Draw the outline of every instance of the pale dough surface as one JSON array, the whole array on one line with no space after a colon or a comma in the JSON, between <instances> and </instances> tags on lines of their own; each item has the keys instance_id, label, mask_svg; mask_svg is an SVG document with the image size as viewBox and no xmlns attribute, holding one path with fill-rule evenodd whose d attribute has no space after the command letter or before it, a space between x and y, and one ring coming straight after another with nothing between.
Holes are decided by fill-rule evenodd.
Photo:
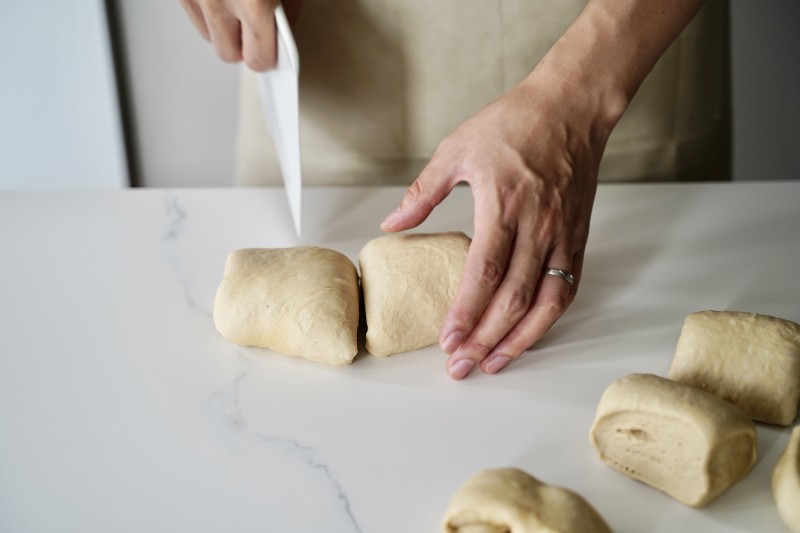
<instances>
[{"instance_id":1,"label":"pale dough surface","mask_svg":"<svg viewBox=\"0 0 800 533\"><path fill-rule=\"evenodd\" d=\"M683 326L669 373L670 379L698 387L734 404L755 420L772 424L789 425L795 419L800 398L800 325L784 319L751 313L723 311L702 311L687 315Z\"/></svg>"},{"instance_id":2,"label":"pale dough surface","mask_svg":"<svg viewBox=\"0 0 800 533\"><path fill-rule=\"evenodd\" d=\"M772 491L782 520L793 533L800 533L800 426L794 428L789 441L782 455L774 468L772 479Z\"/></svg>"},{"instance_id":3,"label":"pale dough surface","mask_svg":"<svg viewBox=\"0 0 800 533\"><path fill-rule=\"evenodd\" d=\"M291 248L267 249L243 249L230 252L225 266L224 277L216 293L213 315L215 326L225 339L241 345L267 348L291 356L296 356L331 365L350 364L358 351L356 338L359 312L358 279L355 265L341 253L323 248L303 246Z\"/></svg>"},{"instance_id":4,"label":"pale dough surface","mask_svg":"<svg viewBox=\"0 0 800 533\"><path fill-rule=\"evenodd\" d=\"M454 297L463 273L470 239L460 231L434 234L391 234L377 238L367 243L360 252L359 259L367 325L366 348L371 354L383 356L410 351L434 344L438 341L439 331Z\"/></svg>"},{"instance_id":5,"label":"pale dough surface","mask_svg":"<svg viewBox=\"0 0 800 533\"><path fill-rule=\"evenodd\" d=\"M606 464L632 478L643 482L666 493L687 505L698 507L706 505L749 472L756 459L756 429L754 423L736 407L702 390L657 376L646 374L632 374L610 384L600 400L591 433L591 441Z\"/></svg>"},{"instance_id":6,"label":"pale dough surface","mask_svg":"<svg viewBox=\"0 0 800 533\"><path fill-rule=\"evenodd\" d=\"M545 484L521 470L513 468L480 471L470 478L453 496L446 511L443 526L443 533L574 533L585 532L602 533L611 531L603 519L585 499L570 490Z\"/></svg>"}]
</instances>

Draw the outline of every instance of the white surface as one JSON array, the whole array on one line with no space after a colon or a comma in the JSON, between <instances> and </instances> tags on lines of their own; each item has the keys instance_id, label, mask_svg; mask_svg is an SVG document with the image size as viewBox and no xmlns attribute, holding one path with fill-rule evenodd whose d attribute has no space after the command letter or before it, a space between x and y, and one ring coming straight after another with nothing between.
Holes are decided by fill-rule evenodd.
<instances>
[{"instance_id":1,"label":"white surface","mask_svg":"<svg viewBox=\"0 0 800 533\"><path fill-rule=\"evenodd\" d=\"M257 75L263 112L277 154L297 237L301 236L302 183L299 128L299 60L297 48L282 5L275 7L275 19L277 35L277 60L274 68Z\"/></svg>"},{"instance_id":2,"label":"white surface","mask_svg":"<svg viewBox=\"0 0 800 533\"><path fill-rule=\"evenodd\" d=\"M783 531L769 488L769 474L788 437L788 429L759 425L759 459L753 472L704 511L689 508L602 465L587 439L599 396L610 381L633 371L666 374L685 314L700 309L733 309L767 313L799 322L800 183L735 183L710 185L618 185L600 187L580 293L570 310L533 351L495 376L477 374L460 383L449 380L443 370L444 356L436 347L383 359L361 353L352 366L335 368L226 343L213 328L210 312L227 253L239 247L296 245L283 190L54 192L0 193L0 228L0 238L0 531L127 531L393 533L436 531L450 496L476 469L515 465L550 483L577 490L595 506L617 532L732 531ZM305 226L308 240L356 256L362 245L379 234L378 223L401 199L402 189L307 189ZM424 230L470 229L469 189L459 188L434 214Z\"/></svg>"},{"instance_id":3,"label":"white surface","mask_svg":"<svg viewBox=\"0 0 800 533\"><path fill-rule=\"evenodd\" d=\"M5 0L0 3L0 188L81 188L90 187L117 188L127 186L128 178L112 59L103 0L39 0L35 1Z\"/></svg>"}]
</instances>

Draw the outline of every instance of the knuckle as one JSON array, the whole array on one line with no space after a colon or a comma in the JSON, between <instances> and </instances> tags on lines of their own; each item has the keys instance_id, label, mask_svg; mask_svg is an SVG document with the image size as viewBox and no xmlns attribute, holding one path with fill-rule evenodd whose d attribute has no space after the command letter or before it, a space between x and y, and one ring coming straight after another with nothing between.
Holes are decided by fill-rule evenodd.
<instances>
[{"instance_id":1,"label":"knuckle","mask_svg":"<svg viewBox=\"0 0 800 533\"><path fill-rule=\"evenodd\" d=\"M503 343L496 348L496 352L506 356L511 360L515 360L524 355L524 353L531 345L524 342L525 341L520 341L519 336L509 340L504 340Z\"/></svg>"},{"instance_id":2,"label":"knuckle","mask_svg":"<svg viewBox=\"0 0 800 533\"><path fill-rule=\"evenodd\" d=\"M416 179L411 185L408 190L409 196L413 198L418 198L422 195L423 189L422 184L419 179Z\"/></svg>"},{"instance_id":3,"label":"knuckle","mask_svg":"<svg viewBox=\"0 0 800 533\"><path fill-rule=\"evenodd\" d=\"M496 341L491 339L487 332L479 331L475 331L471 336L463 348L463 352L466 357L475 361L476 363L481 361L487 354L493 350L496 344Z\"/></svg>"},{"instance_id":4,"label":"knuckle","mask_svg":"<svg viewBox=\"0 0 800 533\"><path fill-rule=\"evenodd\" d=\"M542 214L541 226L545 231L552 232L564 226L567 218L564 204L562 200L557 197L556 198L552 198L548 201L545 209L543 209Z\"/></svg>"},{"instance_id":5,"label":"knuckle","mask_svg":"<svg viewBox=\"0 0 800 533\"><path fill-rule=\"evenodd\" d=\"M477 338L471 343L473 348L473 352L479 354L483 356L491 351L494 347L496 343L481 338Z\"/></svg>"},{"instance_id":6,"label":"knuckle","mask_svg":"<svg viewBox=\"0 0 800 533\"><path fill-rule=\"evenodd\" d=\"M501 280L503 272L501 267L497 262L490 259L485 259L479 264L476 276L479 284L491 287L495 287L498 286Z\"/></svg>"},{"instance_id":7,"label":"knuckle","mask_svg":"<svg viewBox=\"0 0 800 533\"><path fill-rule=\"evenodd\" d=\"M447 322L450 324L450 330L459 331L469 330L473 322L471 313L465 308L461 306L454 306L450 311L450 315Z\"/></svg>"},{"instance_id":8,"label":"knuckle","mask_svg":"<svg viewBox=\"0 0 800 533\"><path fill-rule=\"evenodd\" d=\"M488 355L494 348L496 343L486 340L480 339L475 341L474 347L474 351L476 359L478 363Z\"/></svg>"},{"instance_id":9,"label":"knuckle","mask_svg":"<svg viewBox=\"0 0 800 533\"><path fill-rule=\"evenodd\" d=\"M420 180L416 179L408 188L404 197L400 205L404 207L410 204L414 204L418 202L424 195L424 191L423 186Z\"/></svg>"},{"instance_id":10,"label":"knuckle","mask_svg":"<svg viewBox=\"0 0 800 533\"><path fill-rule=\"evenodd\" d=\"M510 338L504 339L502 345L498 347L498 351L512 359L516 359L524 355L525 351L532 347L535 342L530 336L525 334L525 332L520 332L522 333Z\"/></svg>"},{"instance_id":11,"label":"knuckle","mask_svg":"<svg viewBox=\"0 0 800 533\"><path fill-rule=\"evenodd\" d=\"M513 318L519 318L527 312L531 304L533 292L530 287L524 285L513 290L504 302L504 310L505 314Z\"/></svg>"},{"instance_id":12,"label":"knuckle","mask_svg":"<svg viewBox=\"0 0 800 533\"><path fill-rule=\"evenodd\" d=\"M255 71L259 71L261 72L269 70L275 67L275 61L266 58L261 56L257 56L255 57L251 57L246 60L246 63L248 67Z\"/></svg>"},{"instance_id":13,"label":"knuckle","mask_svg":"<svg viewBox=\"0 0 800 533\"><path fill-rule=\"evenodd\" d=\"M564 314L569 305L569 299L567 294L559 293L543 302L539 307L543 313L554 321Z\"/></svg>"}]
</instances>

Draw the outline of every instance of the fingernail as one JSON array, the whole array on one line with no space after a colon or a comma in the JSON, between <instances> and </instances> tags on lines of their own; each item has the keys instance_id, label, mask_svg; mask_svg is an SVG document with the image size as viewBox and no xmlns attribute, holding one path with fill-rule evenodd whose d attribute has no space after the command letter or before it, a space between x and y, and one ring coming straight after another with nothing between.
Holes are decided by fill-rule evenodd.
<instances>
[{"instance_id":1,"label":"fingernail","mask_svg":"<svg viewBox=\"0 0 800 533\"><path fill-rule=\"evenodd\" d=\"M451 378L456 380L460 380L467 376L471 371L474 368L475 364L473 361L467 359L463 359L458 361L451 365L448 369L448 373Z\"/></svg>"},{"instance_id":2,"label":"fingernail","mask_svg":"<svg viewBox=\"0 0 800 533\"><path fill-rule=\"evenodd\" d=\"M381 227L385 227L393 225L398 219L402 208L398 208L387 216L381 224Z\"/></svg>"},{"instance_id":3,"label":"fingernail","mask_svg":"<svg viewBox=\"0 0 800 533\"><path fill-rule=\"evenodd\" d=\"M483 365L484 371L489 374L494 374L498 372L502 369L509 363L510 359L508 356L502 355L496 355L491 357L490 357L488 361Z\"/></svg>"},{"instance_id":4,"label":"fingernail","mask_svg":"<svg viewBox=\"0 0 800 533\"><path fill-rule=\"evenodd\" d=\"M442 342L440 346L444 352L450 354L454 352L463 341L463 335L459 332L451 332Z\"/></svg>"}]
</instances>

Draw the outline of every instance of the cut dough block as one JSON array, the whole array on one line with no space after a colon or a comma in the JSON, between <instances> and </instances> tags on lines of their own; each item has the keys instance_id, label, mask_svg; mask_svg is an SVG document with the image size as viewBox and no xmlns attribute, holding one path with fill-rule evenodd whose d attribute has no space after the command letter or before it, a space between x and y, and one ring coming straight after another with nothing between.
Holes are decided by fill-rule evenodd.
<instances>
[{"instance_id":1,"label":"cut dough block","mask_svg":"<svg viewBox=\"0 0 800 533\"><path fill-rule=\"evenodd\" d=\"M772 478L772 491L782 520L793 533L800 533L800 426L794 428L785 450L774 468Z\"/></svg>"},{"instance_id":2,"label":"cut dough block","mask_svg":"<svg viewBox=\"0 0 800 533\"><path fill-rule=\"evenodd\" d=\"M591 505L579 495L569 490L545 484L521 470L512 468L480 471L469 479L453 496L446 512L443 527L444 533L576 533L583 532L602 533L611 531L603 519Z\"/></svg>"},{"instance_id":3,"label":"cut dough block","mask_svg":"<svg viewBox=\"0 0 800 533\"><path fill-rule=\"evenodd\" d=\"M754 423L736 407L702 390L653 375L632 374L610 384L601 398L591 432L591 441L606 464L626 475L660 490L689 506L703 507L749 472L756 459L756 429Z\"/></svg>"},{"instance_id":4,"label":"cut dough block","mask_svg":"<svg viewBox=\"0 0 800 533\"><path fill-rule=\"evenodd\" d=\"M750 313L736 312L702 311L688 315L683 326L669 373L669 378L705 390L737 406L754 420L773 424L788 425L795 419L800 398L800 325L778 318Z\"/></svg>"},{"instance_id":5,"label":"cut dough block","mask_svg":"<svg viewBox=\"0 0 800 533\"><path fill-rule=\"evenodd\" d=\"M433 234L391 234L374 239L365 245L359 255L367 327L366 348L371 354L383 356L410 351L434 344L438 341L439 331L453 299L463 273L470 239L460 232Z\"/></svg>"},{"instance_id":6,"label":"cut dough block","mask_svg":"<svg viewBox=\"0 0 800 533\"><path fill-rule=\"evenodd\" d=\"M350 364L357 353L357 330L359 311L358 279L355 265L341 253L328 249L304 246L278 249L243 249L230 252L225 266L224 277L216 293L213 314L215 326L225 339L241 345L263 347L291 356L296 356L331 365Z\"/></svg>"}]
</instances>

